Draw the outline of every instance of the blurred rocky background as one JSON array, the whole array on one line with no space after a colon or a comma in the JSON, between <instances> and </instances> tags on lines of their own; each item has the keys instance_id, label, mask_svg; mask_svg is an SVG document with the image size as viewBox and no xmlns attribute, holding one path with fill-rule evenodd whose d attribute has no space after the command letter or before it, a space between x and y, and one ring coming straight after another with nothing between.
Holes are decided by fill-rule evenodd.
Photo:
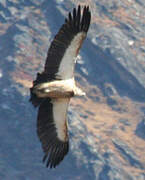
<instances>
[{"instance_id":1,"label":"blurred rocky background","mask_svg":"<svg viewBox=\"0 0 145 180\"><path fill-rule=\"evenodd\" d=\"M3 180L76 180L145 180L145 0L54 0L0 0L0 179ZM68 114L69 123L70 145L70 151L63 161L56 169L48 170L42 162L43 153L36 132L36 124L37 110L28 102L29 98L29 89L32 85L38 71L41 72L43 68L48 48L53 38L64 21L65 15L79 4L84 5L89 5L92 13L92 20L88 36L78 57L78 62L76 66L76 79L78 84L88 95L84 98L73 98L71 101Z\"/></svg>"}]
</instances>

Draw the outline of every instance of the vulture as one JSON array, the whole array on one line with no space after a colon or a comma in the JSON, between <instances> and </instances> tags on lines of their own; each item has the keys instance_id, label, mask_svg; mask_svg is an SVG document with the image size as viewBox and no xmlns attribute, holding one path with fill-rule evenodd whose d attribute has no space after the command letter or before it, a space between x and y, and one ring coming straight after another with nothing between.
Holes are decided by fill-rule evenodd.
<instances>
[{"instance_id":1,"label":"vulture","mask_svg":"<svg viewBox=\"0 0 145 180\"><path fill-rule=\"evenodd\" d=\"M90 25L91 14L88 6L81 7L80 4L78 7L73 9L73 12L68 14L68 16L53 40L48 51L43 73L37 73L36 80L33 81L33 85L30 89L30 102L35 106L33 107L38 107L37 124L37 133L41 143L44 153L43 162L45 162L47 167L54 168L63 160L69 149L69 141L67 123L67 111L70 100L71 97L78 96L82 96L86 94L80 89L76 86L74 76L74 70L77 56L84 40L85 39Z\"/></svg>"}]
</instances>

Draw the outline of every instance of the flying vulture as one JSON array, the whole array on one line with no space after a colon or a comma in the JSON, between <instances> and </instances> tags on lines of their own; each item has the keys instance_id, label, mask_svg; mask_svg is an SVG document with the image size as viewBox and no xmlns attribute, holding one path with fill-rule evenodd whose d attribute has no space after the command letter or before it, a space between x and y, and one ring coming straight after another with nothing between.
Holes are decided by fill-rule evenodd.
<instances>
[{"instance_id":1,"label":"flying vulture","mask_svg":"<svg viewBox=\"0 0 145 180\"><path fill-rule=\"evenodd\" d=\"M75 8L73 9L73 13L69 13L67 18L52 42L48 51L45 65L43 73L37 73L37 78L33 82L33 86L30 90L31 95L30 100L34 106L34 107L38 107L37 126L37 133L42 145L43 150L45 154L43 160L46 164L47 167L54 168L63 160L69 149L69 142L67 124L67 111L69 103L71 97L76 96L81 96L85 94L80 88L76 87L74 77L74 70L76 59L83 42L86 37L90 23L91 15L90 11L88 6L84 6L81 14L81 9L80 4L77 9Z\"/></svg>"}]
</instances>

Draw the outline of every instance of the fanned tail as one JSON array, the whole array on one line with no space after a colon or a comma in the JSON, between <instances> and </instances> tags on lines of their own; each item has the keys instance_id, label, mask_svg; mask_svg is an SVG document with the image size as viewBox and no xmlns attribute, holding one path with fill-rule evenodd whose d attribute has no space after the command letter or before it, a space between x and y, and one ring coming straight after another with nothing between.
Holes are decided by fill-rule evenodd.
<instances>
[{"instance_id":1,"label":"fanned tail","mask_svg":"<svg viewBox=\"0 0 145 180\"><path fill-rule=\"evenodd\" d=\"M39 74L41 73L37 73L37 77L35 81L33 81L33 85L31 89L30 87L30 99L29 100L33 105L35 107L41 106L40 105L45 99L46 98L42 98L38 97L37 96L33 91L34 87L39 84L45 82L49 80L46 74L44 73Z\"/></svg>"}]
</instances>

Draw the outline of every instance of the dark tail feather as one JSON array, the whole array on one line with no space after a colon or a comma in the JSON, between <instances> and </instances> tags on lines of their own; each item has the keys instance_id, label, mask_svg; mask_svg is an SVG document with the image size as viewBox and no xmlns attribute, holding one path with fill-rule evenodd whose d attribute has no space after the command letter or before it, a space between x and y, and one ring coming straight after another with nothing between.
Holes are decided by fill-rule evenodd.
<instances>
[{"instance_id":1,"label":"dark tail feather","mask_svg":"<svg viewBox=\"0 0 145 180\"><path fill-rule=\"evenodd\" d=\"M29 101L33 104L34 107L38 107L44 100L44 98L40 98L36 96L37 95L33 93L33 88L34 87L30 88L30 97Z\"/></svg>"},{"instance_id":2,"label":"dark tail feather","mask_svg":"<svg viewBox=\"0 0 145 180\"><path fill-rule=\"evenodd\" d=\"M47 75L45 73L39 74L41 73L37 73L37 77L35 81L33 81L33 86L34 87L30 88L30 97L29 101L35 106L33 107L38 107L45 99L46 98L41 98L37 97L37 96L34 92L33 94L33 89L37 84L42 83L48 81Z\"/></svg>"}]
</instances>

